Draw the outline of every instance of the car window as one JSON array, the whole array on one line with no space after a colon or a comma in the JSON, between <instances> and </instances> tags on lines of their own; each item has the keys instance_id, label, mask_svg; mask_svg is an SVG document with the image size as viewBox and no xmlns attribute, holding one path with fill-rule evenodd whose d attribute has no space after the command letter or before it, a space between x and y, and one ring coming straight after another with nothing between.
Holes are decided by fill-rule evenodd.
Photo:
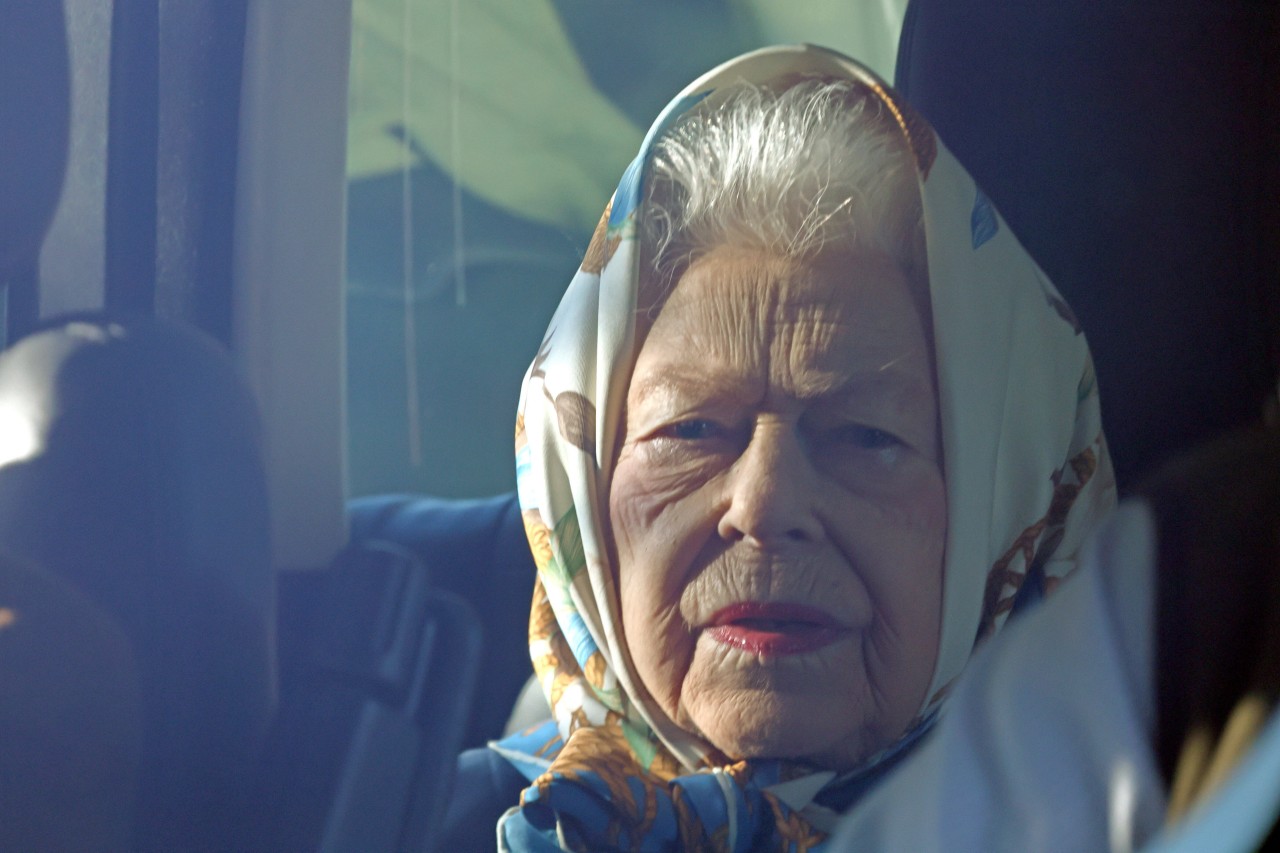
<instances>
[{"instance_id":1,"label":"car window","mask_svg":"<svg viewBox=\"0 0 1280 853\"><path fill-rule=\"evenodd\" d=\"M814 41L860 58L889 79L906 0L808 0L804 3L706 0L354 0L348 148L347 340L348 474L351 495L410 490L457 497L493 494L514 487L511 436L520 381L602 209L650 120L675 92L715 64L754 47L783 42Z\"/></svg>"}]
</instances>

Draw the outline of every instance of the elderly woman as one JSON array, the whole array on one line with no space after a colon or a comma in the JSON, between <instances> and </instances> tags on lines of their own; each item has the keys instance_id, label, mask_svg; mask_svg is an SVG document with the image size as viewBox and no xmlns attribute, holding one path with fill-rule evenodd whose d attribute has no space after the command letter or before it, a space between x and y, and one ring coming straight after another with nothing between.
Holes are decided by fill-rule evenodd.
<instances>
[{"instance_id":1,"label":"elderly woman","mask_svg":"<svg viewBox=\"0 0 1280 853\"><path fill-rule=\"evenodd\" d=\"M694 82L664 110L624 176L526 377L516 429L519 494L538 571L529 632L533 663L554 712L554 721L494 745L484 760L464 756L459 784L505 804L496 835L503 850L819 850L835 817L889 770L929 727L978 640L999 629L1016 604L1051 588L1072 569L1081 537L1115 501L1087 346L1069 309L931 129L866 68L824 49L801 46L762 50L731 61Z\"/></svg>"}]
</instances>

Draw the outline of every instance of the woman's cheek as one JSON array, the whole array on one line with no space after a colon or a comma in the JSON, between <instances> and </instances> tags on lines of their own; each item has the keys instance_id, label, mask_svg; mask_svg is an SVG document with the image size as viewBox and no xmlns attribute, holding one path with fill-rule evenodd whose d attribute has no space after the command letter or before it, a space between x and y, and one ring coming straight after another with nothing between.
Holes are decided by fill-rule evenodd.
<instances>
[{"instance_id":1,"label":"woman's cheek","mask_svg":"<svg viewBox=\"0 0 1280 853\"><path fill-rule=\"evenodd\" d=\"M692 637L679 612L680 595L686 579L687 548L696 538L695 528L680 500L673 499L670 481L628 458L619 458L609 498L611 523L617 548L620 604L624 633L641 681L667 713L674 713L683 680L693 654Z\"/></svg>"},{"instance_id":2,"label":"woman's cheek","mask_svg":"<svg viewBox=\"0 0 1280 853\"><path fill-rule=\"evenodd\" d=\"M924 455L903 449L901 460L890 466L876 464L865 454L855 454L850 458L843 458L837 454L824 462L829 480L851 495L855 495L888 511L909 512L920 505L921 498L941 489L943 478L938 464ZM899 515L894 524L910 523L906 517Z\"/></svg>"},{"instance_id":3,"label":"woman's cheek","mask_svg":"<svg viewBox=\"0 0 1280 853\"><path fill-rule=\"evenodd\" d=\"M643 552L641 545L664 503L662 491L647 473L643 460L636 457L643 451L634 444L625 444L615 465L608 496L610 524L621 561L625 564L632 555Z\"/></svg>"},{"instance_id":4,"label":"woman's cheek","mask_svg":"<svg viewBox=\"0 0 1280 853\"><path fill-rule=\"evenodd\" d=\"M672 510L678 509L678 501L673 498L670 484L653 476L643 465L624 458L620 460L615 470L609 496L610 524L618 552L620 579L623 585L629 582L628 575L638 574L634 569L646 568L655 564L661 565L665 545L670 541L669 535L659 535L659 531L671 525Z\"/></svg>"},{"instance_id":5,"label":"woman's cheek","mask_svg":"<svg viewBox=\"0 0 1280 853\"><path fill-rule=\"evenodd\" d=\"M629 445L620 456L614 472L609 497L610 523L619 561L620 590L633 584L658 585L649 597L660 591L664 600L673 603L677 600L690 571L715 526L709 512L712 495L704 487L709 479L703 466L655 466L650 462L642 445L637 449Z\"/></svg>"},{"instance_id":6,"label":"woman's cheek","mask_svg":"<svg viewBox=\"0 0 1280 853\"><path fill-rule=\"evenodd\" d=\"M894 515L903 545L913 557L922 578L927 580L935 575L940 579L948 520L945 487L941 472L931 464L921 471Z\"/></svg>"},{"instance_id":7,"label":"woman's cheek","mask_svg":"<svg viewBox=\"0 0 1280 853\"><path fill-rule=\"evenodd\" d=\"M940 594L947 522L945 488L940 473L931 465L932 471L920 470L911 486L891 495L844 492L829 499L828 531L866 585L882 617L897 621L893 614L913 610Z\"/></svg>"},{"instance_id":8,"label":"woman's cheek","mask_svg":"<svg viewBox=\"0 0 1280 853\"><path fill-rule=\"evenodd\" d=\"M660 440L639 444L630 459L633 479L661 505L669 504L694 494L702 488L731 462L714 453L700 452L695 449L665 447L670 441Z\"/></svg>"},{"instance_id":9,"label":"woman's cheek","mask_svg":"<svg viewBox=\"0 0 1280 853\"><path fill-rule=\"evenodd\" d=\"M655 562L624 565L620 589L623 630L641 681L663 710L673 715L694 653L694 638L679 609L679 588L662 565L664 555L655 554Z\"/></svg>"},{"instance_id":10,"label":"woman's cheek","mask_svg":"<svg viewBox=\"0 0 1280 853\"><path fill-rule=\"evenodd\" d=\"M942 475L935 463L917 456L888 483L869 485L865 483L844 484L846 503L851 502L856 506L845 509L847 524L875 531L881 531L883 535L871 537L899 544L923 544L944 538L946 525L946 508L945 485Z\"/></svg>"},{"instance_id":11,"label":"woman's cheek","mask_svg":"<svg viewBox=\"0 0 1280 853\"><path fill-rule=\"evenodd\" d=\"M637 666L643 682L665 713L675 719L695 652L695 639L673 607L657 615L647 624L643 644L646 651L642 662L637 654Z\"/></svg>"}]
</instances>

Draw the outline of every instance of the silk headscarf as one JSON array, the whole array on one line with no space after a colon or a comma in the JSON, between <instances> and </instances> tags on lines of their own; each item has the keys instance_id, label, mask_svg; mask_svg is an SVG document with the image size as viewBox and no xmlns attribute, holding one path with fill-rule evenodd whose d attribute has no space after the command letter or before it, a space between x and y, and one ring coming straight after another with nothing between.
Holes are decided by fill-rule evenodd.
<instances>
[{"instance_id":1,"label":"silk headscarf","mask_svg":"<svg viewBox=\"0 0 1280 853\"><path fill-rule=\"evenodd\" d=\"M638 217L642 215L643 182L652 145L683 114L716 104L738 84L808 76L850 79L869 89L897 123L914 158L923 211L948 508L942 623L935 672L910 737L938 708L980 639L999 629L1029 573L1048 591L1073 568L1082 537L1116 501L1090 356L1076 318L988 201L922 118L867 68L827 49L804 45L761 49L729 61L689 85L660 114L618 186L524 380L516 425L517 484L524 523L538 571L529 628L533 666L553 710L555 724L493 746L535 782L498 826L503 849L616 848L625 849L817 849L826 818L813 801L835 773L812 773L767 762L725 764L714 747L674 724L642 690L623 638L615 577L606 536L608 494L618 429L636 352L635 318L639 278ZM890 746L872 764L896 751Z\"/></svg>"}]
</instances>

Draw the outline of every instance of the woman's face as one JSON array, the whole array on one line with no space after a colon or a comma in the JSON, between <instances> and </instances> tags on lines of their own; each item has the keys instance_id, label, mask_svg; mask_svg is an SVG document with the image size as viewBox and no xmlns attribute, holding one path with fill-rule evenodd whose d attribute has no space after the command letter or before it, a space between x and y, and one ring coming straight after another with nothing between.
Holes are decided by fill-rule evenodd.
<instances>
[{"instance_id":1,"label":"woman's face","mask_svg":"<svg viewBox=\"0 0 1280 853\"><path fill-rule=\"evenodd\" d=\"M617 550L621 611L627 643L644 686L679 725L706 738L728 756L807 758L831 767L849 767L899 736L916 715L932 675L939 636L946 507L939 447L937 398L925 326L902 273L888 255L876 251L801 261L724 245L699 258L681 277L642 343L628 393L624 436L609 493L610 522Z\"/></svg>"}]
</instances>

